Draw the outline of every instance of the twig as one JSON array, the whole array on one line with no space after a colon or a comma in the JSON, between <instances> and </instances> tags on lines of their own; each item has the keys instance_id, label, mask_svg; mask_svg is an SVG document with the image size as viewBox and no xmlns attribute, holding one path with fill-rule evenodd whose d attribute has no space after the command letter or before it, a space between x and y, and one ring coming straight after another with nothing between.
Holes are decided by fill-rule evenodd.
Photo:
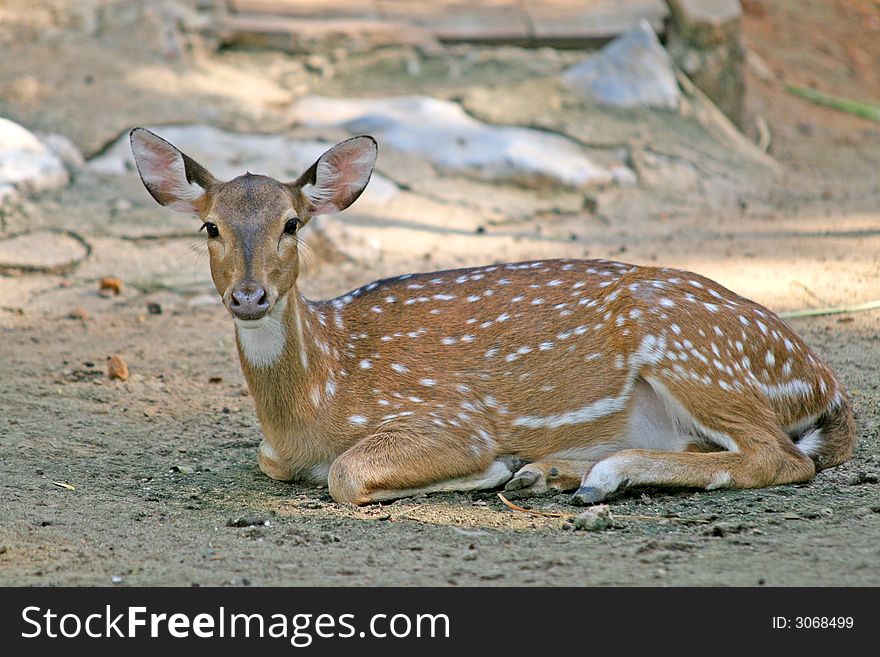
<instances>
[{"instance_id":1,"label":"twig","mask_svg":"<svg viewBox=\"0 0 880 657\"><path fill-rule=\"evenodd\" d=\"M577 514L570 513L550 512L546 512L529 509L519 506L509 501L500 491L497 496L503 503L512 510L532 515L544 517L569 519L576 517ZM676 516L658 516L635 514L611 514L612 519L633 520L648 520L657 521L664 520L677 521L687 523L708 523L708 520L698 519L683 518Z\"/></svg>"},{"instance_id":2,"label":"twig","mask_svg":"<svg viewBox=\"0 0 880 657\"><path fill-rule=\"evenodd\" d=\"M843 98L824 93L819 90L791 85L785 87L787 92L807 99L817 104L849 113L876 122L880 122L880 106L864 103Z\"/></svg>"},{"instance_id":3,"label":"twig","mask_svg":"<svg viewBox=\"0 0 880 657\"><path fill-rule=\"evenodd\" d=\"M854 313L880 309L880 300L877 300L856 305L842 306L812 309L807 309L777 313L780 318L787 319L829 315Z\"/></svg>"},{"instance_id":4,"label":"twig","mask_svg":"<svg viewBox=\"0 0 880 657\"><path fill-rule=\"evenodd\" d=\"M795 280L790 284L798 286L806 292L810 296L821 304L823 305L827 305L828 301L820 297L802 282L797 280Z\"/></svg>"},{"instance_id":5,"label":"twig","mask_svg":"<svg viewBox=\"0 0 880 657\"><path fill-rule=\"evenodd\" d=\"M559 518L573 518L576 514L553 512L543 512L524 508L509 501L500 491L497 496L506 506L515 511L532 515L544 517Z\"/></svg>"}]
</instances>

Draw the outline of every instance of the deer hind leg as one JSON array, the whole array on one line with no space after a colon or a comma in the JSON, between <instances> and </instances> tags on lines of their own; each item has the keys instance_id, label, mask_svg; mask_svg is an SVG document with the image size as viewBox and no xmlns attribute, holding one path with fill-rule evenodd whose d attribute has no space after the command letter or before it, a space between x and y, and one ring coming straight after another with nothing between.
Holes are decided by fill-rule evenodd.
<instances>
[{"instance_id":1,"label":"deer hind leg","mask_svg":"<svg viewBox=\"0 0 880 657\"><path fill-rule=\"evenodd\" d=\"M428 430L396 429L373 434L356 443L333 462L328 477L329 491L336 502L347 502L359 505L396 499L429 492L480 490L501 487L524 462L520 459L511 455L496 456L489 446L476 437L467 437Z\"/></svg>"},{"instance_id":2,"label":"deer hind leg","mask_svg":"<svg viewBox=\"0 0 880 657\"><path fill-rule=\"evenodd\" d=\"M748 391L729 391L720 399L706 400L706 388L694 390L677 382L645 379L664 404L665 411L684 435L698 436L725 449L716 452L672 451L638 448L622 450L598 462L588 473L573 499L575 503L588 504L600 501L624 485L652 485L702 488L710 490L718 488L755 488L810 480L815 474L814 462L796 447L792 441L780 428L772 411L763 401ZM632 444L643 442L636 436L632 436Z\"/></svg>"}]
</instances>

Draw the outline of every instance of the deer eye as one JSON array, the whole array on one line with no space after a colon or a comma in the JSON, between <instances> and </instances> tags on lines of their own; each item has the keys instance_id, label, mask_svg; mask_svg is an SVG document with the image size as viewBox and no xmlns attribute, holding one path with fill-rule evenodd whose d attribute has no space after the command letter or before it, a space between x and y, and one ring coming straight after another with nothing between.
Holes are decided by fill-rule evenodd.
<instances>
[{"instance_id":1,"label":"deer eye","mask_svg":"<svg viewBox=\"0 0 880 657\"><path fill-rule=\"evenodd\" d=\"M300 225L300 221L295 217L287 220L284 227L284 234L295 235Z\"/></svg>"},{"instance_id":2,"label":"deer eye","mask_svg":"<svg viewBox=\"0 0 880 657\"><path fill-rule=\"evenodd\" d=\"M200 230L204 228L209 238L215 238L219 236L219 231L215 223L209 222L205 222L202 226Z\"/></svg>"}]
</instances>

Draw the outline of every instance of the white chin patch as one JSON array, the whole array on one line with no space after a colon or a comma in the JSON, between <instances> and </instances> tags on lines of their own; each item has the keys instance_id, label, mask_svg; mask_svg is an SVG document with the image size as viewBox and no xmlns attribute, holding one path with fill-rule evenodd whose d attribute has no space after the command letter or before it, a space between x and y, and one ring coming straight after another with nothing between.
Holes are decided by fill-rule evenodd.
<instances>
[{"instance_id":1,"label":"white chin patch","mask_svg":"<svg viewBox=\"0 0 880 657\"><path fill-rule=\"evenodd\" d=\"M234 318L237 330L237 337L243 356L252 367L268 367L276 363L284 351L286 340L286 327L284 323L284 313L286 308L287 298L282 296L268 314L260 320L241 320Z\"/></svg>"}]
</instances>

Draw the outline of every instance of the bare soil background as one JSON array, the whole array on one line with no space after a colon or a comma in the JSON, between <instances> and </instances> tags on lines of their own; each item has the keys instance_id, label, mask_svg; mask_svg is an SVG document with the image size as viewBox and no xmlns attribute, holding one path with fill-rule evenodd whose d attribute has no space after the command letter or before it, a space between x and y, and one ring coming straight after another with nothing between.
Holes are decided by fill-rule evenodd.
<instances>
[{"instance_id":1,"label":"bare soil background","mask_svg":"<svg viewBox=\"0 0 880 657\"><path fill-rule=\"evenodd\" d=\"M602 533L572 532L563 519L535 517L506 509L493 493L439 494L358 509L334 503L325 489L269 481L255 464L260 432L235 356L231 324L211 298L197 227L154 206L135 178L107 178L85 171L68 188L31 200L20 212L1 216L4 235L42 228L82 233L91 247L89 257L68 273L6 272L0 286L0 585L879 585L880 574L880 312L792 320L792 325L839 372L853 399L861 438L854 459L807 484L757 490L712 492L632 490L612 502L612 513L629 517ZM701 272L775 310L865 302L880 296L880 125L812 105L783 91L786 83L806 84L865 101L879 102L876 65L880 60L880 7L875 1L744 2L746 44L761 60L749 68L749 114L766 118L780 172L717 204L705 189L643 185L631 190L608 189L561 210L547 194L498 189L497 208L510 208L514 195L538 209L449 236L440 232L416 251L394 241L402 236L387 227L380 256L368 262L341 258L318 233L303 285L310 296L328 297L383 275L524 257L589 256L682 267ZM91 157L136 123L209 121L240 130L286 129L285 108L303 90L336 95L360 83L359 93L396 93L416 89L459 99L477 116L503 110L504 88L486 91L489 78L528 92L537 73L557 70L571 54L462 47L459 59L488 62L454 84L427 75L405 86L395 72L414 55L391 50L338 62L332 79L272 51L203 53L187 66L166 63L162 51L114 36L77 36L96 1L69 12L63 3L20 1L3 3L0 113L36 129L66 133ZM104 365L111 354L122 354L133 372L128 382L108 381ZM535 509L574 514L566 495L522 501ZM123 294L109 299L97 295L97 279L106 274L126 278ZM86 319L68 317L74 307L86 310ZM148 313L148 303L160 304L161 314Z\"/></svg>"}]
</instances>

